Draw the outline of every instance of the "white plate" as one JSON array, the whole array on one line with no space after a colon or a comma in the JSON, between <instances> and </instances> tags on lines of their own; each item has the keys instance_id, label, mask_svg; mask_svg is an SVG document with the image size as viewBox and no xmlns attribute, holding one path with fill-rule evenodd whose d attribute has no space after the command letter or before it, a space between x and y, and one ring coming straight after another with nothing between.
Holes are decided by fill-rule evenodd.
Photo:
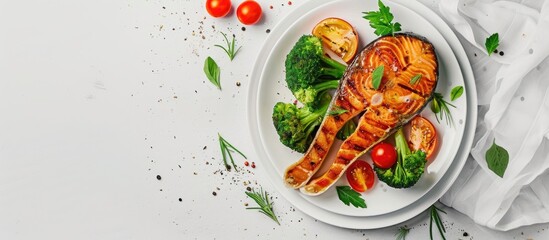
<instances>
[{"instance_id":1,"label":"white plate","mask_svg":"<svg viewBox=\"0 0 549 240\"><path fill-rule=\"evenodd\" d=\"M373 190L363 195L368 205L367 209L359 209L342 204L333 188L318 197L305 196L295 190L286 188L281 177L286 167L300 158L303 154L292 152L279 142L271 120L272 108L277 101L291 102L294 98L284 85L284 58L301 34L308 34L316 22L327 17L340 17L350 22L355 27L363 41L362 46L376 38L366 20L362 19L362 12L377 9L376 1L343 0L339 1L324 0L305 3L281 21L271 33L260 53L252 74L254 81L250 87L248 113L252 136L256 148L268 175L282 195L300 209L318 219L339 226L358 228L374 228L395 224L410 218L424 209L438 199L453 181L459 172L467 156L463 156L462 151L468 152L471 144L476 116L476 96L470 67L467 62L460 64L469 77L464 80L453 51L464 51L453 33L438 16L417 3L410 4L405 2L398 4L386 2L395 16L395 20L403 24L403 29L427 37L434 45L438 55L440 75L437 91L448 96L452 86L463 85L466 90L464 96L454 103L458 107L452 110L455 122L454 128L449 128L445 123L437 124L432 113L425 111L425 116L433 121L441 136L441 145L439 153L425 175L413 188L402 190L393 189L378 183ZM347 185L344 178L336 185ZM439 31L452 40L445 39ZM468 131L462 139L466 127ZM439 26L435 28L430 22ZM428 21L422 17L429 17ZM448 169L452 170L445 174Z\"/></svg>"}]
</instances>

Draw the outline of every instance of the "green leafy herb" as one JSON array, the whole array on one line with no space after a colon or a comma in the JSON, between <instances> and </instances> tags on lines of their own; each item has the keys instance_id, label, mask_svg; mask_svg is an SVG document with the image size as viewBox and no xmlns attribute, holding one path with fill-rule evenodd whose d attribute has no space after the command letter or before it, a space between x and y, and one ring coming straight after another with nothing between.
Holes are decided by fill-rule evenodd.
<instances>
[{"instance_id":1,"label":"green leafy herb","mask_svg":"<svg viewBox=\"0 0 549 240\"><path fill-rule=\"evenodd\" d=\"M230 59L232 61L237 53L240 49L241 47L235 50L235 38L234 34L232 40L230 43L225 33L221 32L225 40L227 47L226 47L219 45L213 45L222 49L226 52Z\"/></svg>"},{"instance_id":2,"label":"green leafy herb","mask_svg":"<svg viewBox=\"0 0 549 240\"><path fill-rule=\"evenodd\" d=\"M447 107L450 106L455 108L455 106L449 103L445 100L443 99L443 95L437 92L433 93L433 98L431 104L431 109L435 115L438 123L439 122L444 118L446 119L446 123L449 125L453 125L453 119L451 115L450 109Z\"/></svg>"},{"instance_id":3,"label":"green leafy herb","mask_svg":"<svg viewBox=\"0 0 549 240\"><path fill-rule=\"evenodd\" d=\"M227 161L227 155L228 155L232 165L235 170L238 171L231 153L233 151L239 153L244 159L248 158L240 151L228 142L218 133L220 146L224 163L227 170L230 170L231 168Z\"/></svg>"},{"instance_id":4,"label":"green leafy herb","mask_svg":"<svg viewBox=\"0 0 549 240\"><path fill-rule=\"evenodd\" d=\"M374 70L372 74L372 84L374 89L377 90L379 87L383 76L384 70L384 65L382 65L374 69Z\"/></svg>"},{"instance_id":5,"label":"green leafy herb","mask_svg":"<svg viewBox=\"0 0 549 240\"><path fill-rule=\"evenodd\" d=\"M216 62L210 57L208 56L205 61L204 67L204 71L206 75L210 82L216 86L219 90L221 90L220 79L220 69Z\"/></svg>"},{"instance_id":6,"label":"green leafy herb","mask_svg":"<svg viewBox=\"0 0 549 240\"><path fill-rule=\"evenodd\" d=\"M403 226L399 228L397 234L395 234L396 238L396 240L405 240L408 233L409 233L410 229L410 228L405 227L407 226Z\"/></svg>"},{"instance_id":7,"label":"green leafy herb","mask_svg":"<svg viewBox=\"0 0 549 240\"><path fill-rule=\"evenodd\" d=\"M418 74L413 77L411 79L409 83L413 85L414 85L422 78L422 74Z\"/></svg>"},{"instance_id":8,"label":"green leafy herb","mask_svg":"<svg viewBox=\"0 0 549 240\"><path fill-rule=\"evenodd\" d=\"M394 17L392 13L390 12L390 8L386 6L379 0L378 3L379 11L362 12L366 15L362 16L370 22L370 26L376 31L374 33L379 36L391 34L392 35L397 32L401 30L401 24L397 22L392 23Z\"/></svg>"},{"instance_id":9,"label":"green leafy herb","mask_svg":"<svg viewBox=\"0 0 549 240\"><path fill-rule=\"evenodd\" d=\"M429 228L430 234L430 239L433 240L433 223L434 221L440 234L443 240L446 240L444 234L446 231L443 224L441 218L440 220L439 212L446 214L446 212L438 208L433 204L430 209L430 224Z\"/></svg>"},{"instance_id":10,"label":"green leafy herb","mask_svg":"<svg viewBox=\"0 0 549 240\"><path fill-rule=\"evenodd\" d=\"M453 101L457 99L463 94L464 90L463 86L457 86L453 88L452 89L450 95L451 101Z\"/></svg>"},{"instance_id":11,"label":"green leafy herb","mask_svg":"<svg viewBox=\"0 0 549 240\"><path fill-rule=\"evenodd\" d=\"M488 167L491 170L497 175L500 177L503 177L507 167L509 159L509 155L506 149L496 144L494 139L492 146L487 150L485 156Z\"/></svg>"},{"instance_id":12,"label":"green leafy herb","mask_svg":"<svg viewBox=\"0 0 549 240\"><path fill-rule=\"evenodd\" d=\"M279 225L281 225L280 224L274 212L273 207L267 192L262 190L261 188L260 192L256 192L253 188L252 191L246 192L245 191L246 195L253 199L259 206L257 207L249 207L245 209L255 209L264 214L273 220Z\"/></svg>"},{"instance_id":13,"label":"green leafy herb","mask_svg":"<svg viewBox=\"0 0 549 240\"><path fill-rule=\"evenodd\" d=\"M348 120L338 132L337 131L336 138L340 140L345 140L354 133L357 127L357 125L354 120Z\"/></svg>"},{"instance_id":14,"label":"green leafy herb","mask_svg":"<svg viewBox=\"0 0 549 240\"><path fill-rule=\"evenodd\" d=\"M334 106L329 112L328 114L335 116L348 112L349 111L338 106Z\"/></svg>"},{"instance_id":15,"label":"green leafy herb","mask_svg":"<svg viewBox=\"0 0 549 240\"><path fill-rule=\"evenodd\" d=\"M350 206L350 203L351 204L357 208L365 208L367 207L365 201L361 198L361 194L353 190L351 187L347 186L336 186L336 190L339 198L345 205Z\"/></svg>"},{"instance_id":16,"label":"green leafy herb","mask_svg":"<svg viewBox=\"0 0 549 240\"><path fill-rule=\"evenodd\" d=\"M496 50L499 45L499 35L498 33L494 33L485 40L485 46L489 56Z\"/></svg>"}]
</instances>

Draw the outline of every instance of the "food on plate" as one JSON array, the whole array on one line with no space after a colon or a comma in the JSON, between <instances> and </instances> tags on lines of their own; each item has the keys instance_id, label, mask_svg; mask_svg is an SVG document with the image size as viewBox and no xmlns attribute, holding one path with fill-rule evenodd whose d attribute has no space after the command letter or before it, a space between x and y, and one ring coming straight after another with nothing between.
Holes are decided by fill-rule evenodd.
<instances>
[{"instance_id":1,"label":"food on plate","mask_svg":"<svg viewBox=\"0 0 549 240\"><path fill-rule=\"evenodd\" d=\"M323 93L320 97L319 103L320 107L314 110L312 108L306 107L298 108L295 104L279 102L273 108L272 120L279 137L280 142L291 149L301 153L304 153L309 147L316 132L316 129L320 124L327 110L332 97L327 93Z\"/></svg>"},{"instance_id":2,"label":"food on plate","mask_svg":"<svg viewBox=\"0 0 549 240\"><path fill-rule=\"evenodd\" d=\"M428 159L430 158L435 150L438 143L437 133L435 128L433 124L426 118L419 116L414 117L409 124L410 126L410 131L408 144L412 151L421 150L426 153Z\"/></svg>"},{"instance_id":3,"label":"food on plate","mask_svg":"<svg viewBox=\"0 0 549 240\"><path fill-rule=\"evenodd\" d=\"M381 168L389 168L393 166L396 162L397 158L397 153L394 147L394 146L389 143L383 142L381 142L374 146L370 154L374 165Z\"/></svg>"},{"instance_id":4,"label":"food on plate","mask_svg":"<svg viewBox=\"0 0 549 240\"><path fill-rule=\"evenodd\" d=\"M239 5L236 11L237 17L242 24L248 25L252 25L258 22L260 19L262 15L262 9L259 3L253 0L246 0Z\"/></svg>"},{"instance_id":5,"label":"food on plate","mask_svg":"<svg viewBox=\"0 0 549 240\"><path fill-rule=\"evenodd\" d=\"M358 47L358 35L353 26L344 20L339 18L335 18L327 18L322 20L316 24L312 31L312 35L319 37L322 41L323 44L344 61L348 63L353 59L356 54Z\"/></svg>"},{"instance_id":6,"label":"food on plate","mask_svg":"<svg viewBox=\"0 0 549 240\"><path fill-rule=\"evenodd\" d=\"M411 151L405 138L403 129L399 128L395 135L395 140L398 158L396 164L389 168L380 168L374 165L374 169L379 180L386 183L389 186L396 188L408 188L414 186L420 178L424 171L426 160L426 156L425 152L421 150Z\"/></svg>"},{"instance_id":7,"label":"food on plate","mask_svg":"<svg viewBox=\"0 0 549 240\"><path fill-rule=\"evenodd\" d=\"M207 0L206 3L206 9L208 13L212 16L217 18L226 16L229 12L231 8L231 1L229 0Z\"/></svg>"},{"instance_id":8,"label":"food on plate","mask_svg":"<svg viewBox=\"0 0 549 240\"><path fill-rule=\"evenodd\" d=\"M336 135L336 138L341 140L345 140L346 139L355 131L357 126L355 121L354 120L350 120L340 129Z\"/></svg>"},{"instance_id":9,"label":"food on plate","mask_svg":"<svg viewBox=\"0 0 549 240\"><path fill-rule=\"evenodd\" d=\"M321 40L317 37L310 35L303 35L298 40L286 57L285 64L285 79L288 87L296 98L303 104L313 108L317 108L319 100L318 96L323 92L331 89L335 89L339 86L339 81L345 71L346 66L326 56L323 51Z\"/></svg>"},{"instance_id":10,"label":"food on plate","mask_svg":"<svg viewBox=\"0 0 549 240\"><path fill-rule=\"evenodd\" d=\"M353 61L348 68L337 91L331 104L331 108L337 107L348 111L335 116L327 115L324 119L310 147L302 158L287 168L284 175L284 181L289 187L298 188L308 184L300 190L304 193L310 195L318 195L325 191L345 172L346 168L365 152L377 143L383 140L398 128L407 122L421 110L430 99L438 79L438 64L434 48L426 39L412 34L395 34L395 36L387 36L381 37L366 46ZM361 113L364 113L360 118L357 128L353 134L343 142L332 164L325 173L309 182L311 178L320 167L334 141L335 135L345 123ZM372 87L372 71L381 65L385 66L381 83L377 91ZM408 81L416 74L422 74L422 81L412 85Z\"/></svg>"},{"instance_id":11,"label":"food on plate","mask_svg":"<svg viewBox=\"0 0 549 240\"><path fill-rule=\"evenodd\" d=\"M346 172L347 180L349 184L355 191L360 192L364 192L369 189L373 187L375 179L375 175L370 164L366 162L361 160L357 160L350 165Z\"/></svg>"}]
</instances>

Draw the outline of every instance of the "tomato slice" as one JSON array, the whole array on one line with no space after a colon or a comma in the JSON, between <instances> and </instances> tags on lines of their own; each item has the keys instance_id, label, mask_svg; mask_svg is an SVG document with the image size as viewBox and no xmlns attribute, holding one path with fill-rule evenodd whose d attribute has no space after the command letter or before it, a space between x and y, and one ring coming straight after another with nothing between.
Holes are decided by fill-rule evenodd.
<instances>
[{"instance_id":1,"label":"tomato slice","mask_svg":"<svg viewBox=\"0 0 549 240\"><path fill-rule=\"evenodd\" d=\"M409 147L412 151L421 150L425 152L429 160L438 144L437 132L433 124L429 120L425 118L420 116L416 116L409 124L411 126L410 131L408 142Z\"/></svg>"},{"instance_id":2,"label":"tomato slice","mask_svg":"<svg viewBox=\"0 0 549 240\"><path fill-rule=\"evenodd\" d=\"M315 25L314 29L312 30L312 34L322 39L323 44L332 51L344 61L348 63L353 59L357 52L358 46L358 35L353 26L344 20L337 18L326 18Z\"/></svg>"},{"instance_id":3,"label":"tomato slice","mask_svg":"<svg viewBox=\"0 0 549 240\"><path fill-rule=\"evenodd\" d=\"M369 163L361 160L357 160L351 164L346 172L346 176L348 181L350 185L355 191L360 192L364 192L369 189L371 189L374 183L374 173L372 168Z\"/></svg>"},{"instance_id":4,"label":"tomato slice","mask_svg":"<svg viewBox=\"0 0 549 240\"><path fill-rule=\"evenodd\" d=\"M378 167L383 169L387 169L390 168L396 163L397 159L397 153L395 147L389 143L381 142L374 146L371 152L371 157L374 164Z\"/></svg>"}]
</instances>

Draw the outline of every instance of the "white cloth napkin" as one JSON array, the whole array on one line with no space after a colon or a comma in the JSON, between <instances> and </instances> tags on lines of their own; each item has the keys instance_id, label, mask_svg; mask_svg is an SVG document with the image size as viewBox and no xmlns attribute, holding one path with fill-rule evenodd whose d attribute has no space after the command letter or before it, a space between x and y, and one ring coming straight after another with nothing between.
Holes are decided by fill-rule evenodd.
<instances>
[{"instance_id":1,"label":"white cloth napkin","mask_svg":"<svg viewBox=\"0 0 549 240\"><path fill-rule=\"evenodd\" d=\"M480 225L499 230L507 230L527 225L549 221L549 141L549 0L441 0L439 7L441 14L460 36L473 67L479 100L479 115L473 147L464 169L454 184L441 200L445 204L467 215ZM495 140L496 144L505 148L509 154L509 164L502 179L488 169L485 154ZM499 33L500 45L497 50L503 51L504 55L497 54L487 55L484 45L486 38L495 32Z\"/></svg>"}]
</instances>

